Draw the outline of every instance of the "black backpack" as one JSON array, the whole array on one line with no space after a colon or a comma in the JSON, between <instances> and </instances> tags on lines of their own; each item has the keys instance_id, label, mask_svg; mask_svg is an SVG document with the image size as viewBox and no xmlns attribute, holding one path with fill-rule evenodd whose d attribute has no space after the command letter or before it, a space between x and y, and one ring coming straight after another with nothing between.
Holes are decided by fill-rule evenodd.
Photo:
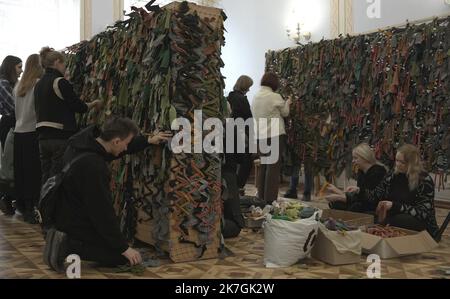
<instances>
[{"instance_id":1,"label":"black backpack","mask_svg":"<svg viewBox=\"0 0 450 299\"><path fill-rule=\"evenodd\" d=\"M38 204L37 209L37 213L38 221L42 227L47 228L53 227L55 224L55 215L56 207L60 197L62 183L66 175L72 166L78 161L87 156L96 154L92 152L85 152L80 154L74 158L65 166L61 172L54 176L48 179L42 187Z\"/></svg>"}]
</instances>

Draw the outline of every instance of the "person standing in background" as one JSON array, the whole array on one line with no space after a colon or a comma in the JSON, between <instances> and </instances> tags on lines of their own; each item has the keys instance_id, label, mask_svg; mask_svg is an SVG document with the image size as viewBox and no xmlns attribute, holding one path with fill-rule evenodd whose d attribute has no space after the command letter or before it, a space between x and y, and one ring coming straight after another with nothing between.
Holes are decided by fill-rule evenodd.
<instances>
[{"instance_id":1,"label":"person standing in background","mask_svg":"<svg viewBox=\"0 0 450 299\"><path fill-rule=\"evenodd\" d=\"M248 99L246 95L253 84L253 81L250 77L243 75L237 81L232 92L231 91L228 97L228 102L231 107L231 116L234 120L241 119L245 121L253 118L253 117ZM241 196L245 195L245 186L249 177L253 164L252 153L250 153L250 142L255 142L251 139L250 141L251 135L246 127L245 136L245 153L238 153L237 150L239 148L237 143L243 141L239 139L240 135L235 130L235 150L233 156L239 168L237 171L237 182L240 194Z\"/></svg>"},{"instance_id":2,"label":"person standing in background","mask_svg":"<svg viewBox=\"0 0 450 299\"><path fill-rule=\"evenodd\" d=\"M0 139L2 150L4 149L5 141L10 129L14 127L15 123L15 111L13 94L13 90L19 78L22 73L22 61L20 58L13 56L7 56L3 61L0 67L0 113L2 117L0 121Z\"/></svg>"},{"instance_id":3,"label":"person standing in background","mask_svg":"<svg viewBox=\"0 0 450 299\"><path fill-rule=\"evenodd\" d=\"M14 134L14 176L16 195L16 208L22 212L25 221L31 224L37 224L34 213L35 207L39 199L41 182L41 168L39 156L39 144L36 129L36 118L34 92L35 85L43 75L43 69L40 64L40 58L38 54L33 54L26 59L25 70L21 79L14 90L15 102L15 112L16 122Z\"/></svg>"},{"instance_id":4,"label":"person standing in background","mask_svg":"<svg viewBox=\"0 0 450 299\"><path fill-rule=\"evenodd\" d=\"M0 200L0 210L6 215L11 216L15 214L15 210L12 204L13 200L13 191L12 184L14 179L12 174L13 170L13 157L12 159L13 149L6 147L6 141L8 135L15 124L15 111L13 94L13 90L22 72L22 62L20 58L13 56L7 56L3 61L0 67L0 112L1 116L0 125L0 139L2 154L2 162L1 177L2 181L6 182L5 188L2 192Z\"/></svg>"},{"instance_id":5,"label":"person standing in background","mask_svg":"<svg viewBox=\"0 0 450 299\"><path fill-rule=\"evenodd\" d=\"M252 108L254 119L256 123L258 144L258 151L261 151L261 145L268 145L271 149L269 155L274 153L273 145L278 143L278 159L272 164L261 163L261 168L258 177L258 197L266 203L271 204L278 199L279 186L280 182L281 162L281 154L284 150L287 138L285 127L284 118L289 116L292 99L285 101L277 91L280 86L279 78L274 73L266 73L263 77L261 83L261 89L256 95L252 104ZM267 125L261 126L259 121L266 122Z\"/></svg>"}]
</instances>

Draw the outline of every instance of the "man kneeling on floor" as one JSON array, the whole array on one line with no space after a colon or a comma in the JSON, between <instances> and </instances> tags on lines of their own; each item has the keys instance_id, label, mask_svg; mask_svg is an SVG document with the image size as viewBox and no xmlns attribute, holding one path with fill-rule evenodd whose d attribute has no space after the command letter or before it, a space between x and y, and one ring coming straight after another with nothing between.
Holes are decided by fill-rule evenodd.
<instances>
[{"instance_id":1,"label":"man kneeling on floor","mask_svg":"<svg viewBox=\"0 0 450 299\"><path fill-rule=\"evenodd\" d=\"M82 260L97 262L102 266L111 267L128 264L133 266L141 263L142 259L139 252L130 247L120 231L118 218L115 213L110 186L111 174L108 163L125 155L135 153L143 150L152 144L157 145L171 138L171 133L157 133L147 139L142 136L138 136L139 131L135 123L129 119L123 118L112 118L105 123L102 130L95 126L91 126L71 138L64 156L64 164L74 161L64 178L61 187L61 197L56 209L55 217L56 227L47 233L44 254L44 261L53 269L59 272L64 272L64 259L71 254L78 254ZM73 160L82 155L78 160Z\"/></svg>"}]
</instances>

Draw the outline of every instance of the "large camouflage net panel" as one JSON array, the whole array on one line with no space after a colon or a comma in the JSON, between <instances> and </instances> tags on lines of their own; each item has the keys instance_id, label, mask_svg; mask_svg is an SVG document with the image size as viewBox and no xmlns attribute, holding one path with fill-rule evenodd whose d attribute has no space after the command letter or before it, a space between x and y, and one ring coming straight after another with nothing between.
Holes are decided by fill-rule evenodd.
<instances>
[{"instance_id":1,"label":"large camouflage net panel","mask_svg":"<svg viewBox=\"0 0 450 299\"><path fill-rule=\"evenodd\" d=\"M147 5L146 9L135 9L128 20L116 24L90 41L68 48L71 79L82 98L87 101L102 99L106 105L101 112L94 111L81 117L79 121L82 126L93 123L102 124L109 115L118 115L132 118L139 126L144 134L152 132L156 129L171 130L172 121L181 116L194 123L194 110L202 110L203 120L213 117L222 119L222 110L226 103L223 96L224 84L220 69L224 66L221 57L221 48L224 44L224 14L218 9L201 7L191 3L183 2L163 7ZM217 257L221 239L220 221L222 213L221 190L221 160L218 154L173 154L168 145L157 148L153 147L141 154L125 158L112 165L113 177L111 184L115 205L121 220L122 231L130 241L135 238L155 246L159 251L168 253L173 261L182 262Z\"/></svg>"},{"instance_id":2,"label":"large camouflage net panel","mask_svg":"<svg viewBox=\"0 0 450 299\"><path fill-rule=\"evenodd\" d=\"M425 24L390 29L372 34L328 40L279 51L269 51L266 56L266 69L277 73L282 79L281 95L295 97L287 130L291 149L300 160L311 158L314 163L314 172L337 177L345 170L347 177L351 177L351 154L352 148L362 142L367 142L374 147L377 158L389 166L393 165L396 149L404 143L411 143L419 146L427 170L436 173L447 173L449 169L448 162L450 155L450 18L444 18Z\"/></svg>"}]
</instances>

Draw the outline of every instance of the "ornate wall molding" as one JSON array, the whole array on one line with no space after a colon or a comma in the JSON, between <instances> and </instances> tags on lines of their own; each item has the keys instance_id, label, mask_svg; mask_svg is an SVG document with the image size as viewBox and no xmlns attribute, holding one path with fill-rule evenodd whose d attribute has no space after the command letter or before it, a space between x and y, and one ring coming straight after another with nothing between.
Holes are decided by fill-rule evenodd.
<instances>
[{"instance_id":1,"label":"ornate wall molding","mask_svg":"<svg viewBox=\"0 0 450 299\"><path fill-rule=\"evenodd\" d=\"M81 0L80 3L81 7L80 8L80 40L86 40L91 38L92 36L92 0Z\"/></svg>"},{"instance_id":2,"label":"ornate wall molding","mask_svg":"<svg viewBox=\"0 0 450 299\"><path fill-rule=\"evenodd\" d=\"M331 26L330 30L331 38L337 38L339 35L339 0L329 0L331 1L330 6L331 4L331 17L330 15L331 20L330 24Z\"/></svg>"},{"instance_id":3,"label":"ornate wall molding","mask_svg":"<svg viewBox=\"0 0 450 299\"><path fill-rule=\"evenodd\" d=\"M123 17L124 5L124 0L113 0L113 20L116 21L123 20L124 16Z\"/></svg>"},{"instance_id":4,"label":"ornate wall molding","mask_svg":"<svg viewBox=\"0 0 450 299\"><path fill-rule=\"evenodd\" d=\"M330 0L331 10L331 20L330 24L331 24L330 32L332 38L336 38L340 35L353 34L354 30L353 25L354 25L353 18L353 0Z\"/></svg>"},{"instance_id":5,"label":"ornate wall molding","mask_svg":"<svg viewBox=\"0 0 450 299\"><path fill-rule=\"evenodd\" d=\"M345 34L350 34L351 36L354 32L354 28L353 11L353 0L343 0L345 1L344 5L345 13L345 26L344 30Z\"/></svg>"}]
</instances>

